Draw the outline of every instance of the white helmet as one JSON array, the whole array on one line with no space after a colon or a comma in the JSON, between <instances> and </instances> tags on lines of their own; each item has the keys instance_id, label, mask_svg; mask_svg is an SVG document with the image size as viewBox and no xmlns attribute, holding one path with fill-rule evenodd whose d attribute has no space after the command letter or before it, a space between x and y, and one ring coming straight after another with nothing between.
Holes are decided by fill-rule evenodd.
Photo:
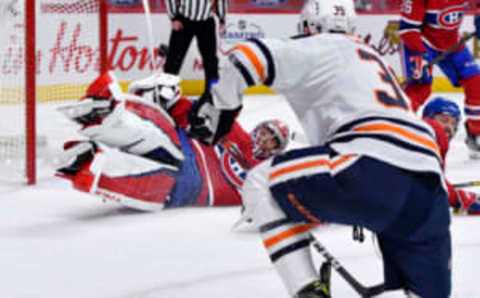
<instances>
[{"instance_id":1,"label":"white helmet","mask_svg":"<svg viewBox=\"0 0 480 298\"><path fill-rule=\"evenodd\" d=\"M332 32L353 33L354 29L354 20L356 16L353 0L307 0L303 6L300 18L300 22L298 28L299 33L307 33L309 34L327 32Z\"/></svg>"}]
</instances>

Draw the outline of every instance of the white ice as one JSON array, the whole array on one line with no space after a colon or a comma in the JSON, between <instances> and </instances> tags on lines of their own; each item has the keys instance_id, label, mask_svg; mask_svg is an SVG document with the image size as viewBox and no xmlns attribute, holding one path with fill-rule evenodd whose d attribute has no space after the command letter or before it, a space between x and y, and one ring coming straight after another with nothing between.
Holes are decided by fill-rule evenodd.
<instances>
[{"instance_id":1,"label":"white ice","mask_svg":"<svg viewBox=\"0 0 480 298\"><path fill-rule=\"evenodd\" d=\"M219 298L288 298L286 292L269 261L257 234L233 232L231 228L239 216L239 207L217 208L183 208L155 213L138 213L112 203L104 203L98 198L72 190L68 183L53 177L48 164L41 164L38 184L32 188L16 183L0 183L0 297L17 298L37 297L56 298L118 298L174 298L178 297ZM480 270L479 250L480 246L480 217L453 216L451 229L453 233L453 297L480 297L480 287L476 284ZM352 241L350 227L332 226L319 229L316 233L323 244L358 279L367 286L382 282L382 261L369 234L363 245ZM250 130L258 120L275 117L288 121L298 131L298 123L280 96L248 96L239 121ZM448 162L447 174L453 183L479 179L480 161L469 160L463 140L465 133L462 126L452 144ZM333 297L358 297L348 284L334 272L332 282ZM60 116L49 116L45 121L56 128L65 124ZM379 297L404 297L401 292L393 292ZM461 103L463 97L458 94L445 94ZM315 254L317 262L322 259Z\"/></svg>"}]
</instances>

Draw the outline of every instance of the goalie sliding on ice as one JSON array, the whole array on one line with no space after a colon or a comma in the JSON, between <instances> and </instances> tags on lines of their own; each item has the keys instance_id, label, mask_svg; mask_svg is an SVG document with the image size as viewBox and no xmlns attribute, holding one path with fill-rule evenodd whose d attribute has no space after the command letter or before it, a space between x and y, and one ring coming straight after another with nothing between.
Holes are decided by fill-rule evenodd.
<instances>
[{"instance_id":1,"label":"goalie sliding on ice","mask_svg":"<svg viewBox=\"0 0 480 298\"><path fill-rule=\"evenodd\" d=\"M81 125L80 133L88 140L67 142L64 146L64 152L57 170L57 176L70 180L76 189L96 195L108 200L112 200L133 208L152 211L170 207L190 205L201 206L226 205L240 205L241 201L237 188L241 186L246 175L246 171L261 161L285 149L289 139L289 128L279 120L271 120L260 123L250 135L236 122L231 132L215 147L207 146L187 136L185 129L189 124L188 114L192 105L191 101L180 96L179 77L167 74L157 74L131 84L128 93L123 93L112 73L105 73L94 81L89 87L84 98L70 105L63 107L59 110L70 119Z\"/></svg>"}]
</instances>

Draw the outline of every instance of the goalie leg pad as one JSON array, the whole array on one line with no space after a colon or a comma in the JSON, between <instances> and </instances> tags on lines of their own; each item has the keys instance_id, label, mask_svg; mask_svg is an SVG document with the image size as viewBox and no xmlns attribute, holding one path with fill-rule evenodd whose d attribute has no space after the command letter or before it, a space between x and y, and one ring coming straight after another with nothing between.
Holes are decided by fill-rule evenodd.
<instances>
[{"instance_id":1,"label":"goalie leg pad","mask_svg":"<svg viewBox=\"0 0 480 298\"><path fill-rule=\"evenodd\" d=\"M113 148L118 148L126 152L138 155L151 155L152 152L162 149L166 152L167 156L164 161L169 161L176 166L180 166L184 158L181 150L179 138L173 125L157 107L143 103L139 100L132 99L136 96L131 95L132 98L116 106L114 110L97 125L92 125L82 129L82 133L92 140L101 142Z\"/></svg>"},{"instance_id":2,"label":"goalie leg pad","mask_svg":"<svg viewBox=\"0 0 480 298\"><path fill-rule=\"evenodd\" d=\"M175 179L178 172L178 168L170 165L152 161L145 158L126 153L121 151L97 144L98 148L89 160L84 161L79 170L75 173L66 174L61 170L60 177L68 179L72 181L75 188L81 191L91 193L104 199L114 201L132 208L147 211L152 211L162 209L175 183ZM84 143L79 142L78 146Z\"/></svg>"}]
</instances>

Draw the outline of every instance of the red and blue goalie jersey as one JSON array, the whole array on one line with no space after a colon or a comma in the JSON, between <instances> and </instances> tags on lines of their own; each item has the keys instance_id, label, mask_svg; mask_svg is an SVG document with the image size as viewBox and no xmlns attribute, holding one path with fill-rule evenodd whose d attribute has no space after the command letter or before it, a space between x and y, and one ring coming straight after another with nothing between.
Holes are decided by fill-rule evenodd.
<instances>
[{"instance_id":1,"label":"red and blue goalie jersey","mask_svg":"<svg viewBox=\"0 0 480 298\"><path fill-rule=\"evenodd\" d=\"M465 13L465 9L469 1L461 0L403 0L399 34L409 50L419 52L426 52L423 41L433 49L443 51L453 46L459 39L459 28Z\"/></svg>"},{"instance_id":2,"label":"red and blue goalie jersey","mask_svg":"<svg viewBox=\"0 0 480 298\"><path fill-rule=\"evenodd\" d=\"M170 194L169 200L165 203L165 207L173 207L189 205L201 206L210 205L241 205L241 199L238 189L243 183L248 169L262 161L253 157L253 142L251 136L236 122L231 131L222 143L215 146L207 146L194 139L187 137L184 129L188 123L188 112L193 104L188 100L183 98L178 101L170 112L178 126L177 132L181 140L181 145L185 158L183 165L176 179L176 183Z\"/></svg>"}]
</instances>

